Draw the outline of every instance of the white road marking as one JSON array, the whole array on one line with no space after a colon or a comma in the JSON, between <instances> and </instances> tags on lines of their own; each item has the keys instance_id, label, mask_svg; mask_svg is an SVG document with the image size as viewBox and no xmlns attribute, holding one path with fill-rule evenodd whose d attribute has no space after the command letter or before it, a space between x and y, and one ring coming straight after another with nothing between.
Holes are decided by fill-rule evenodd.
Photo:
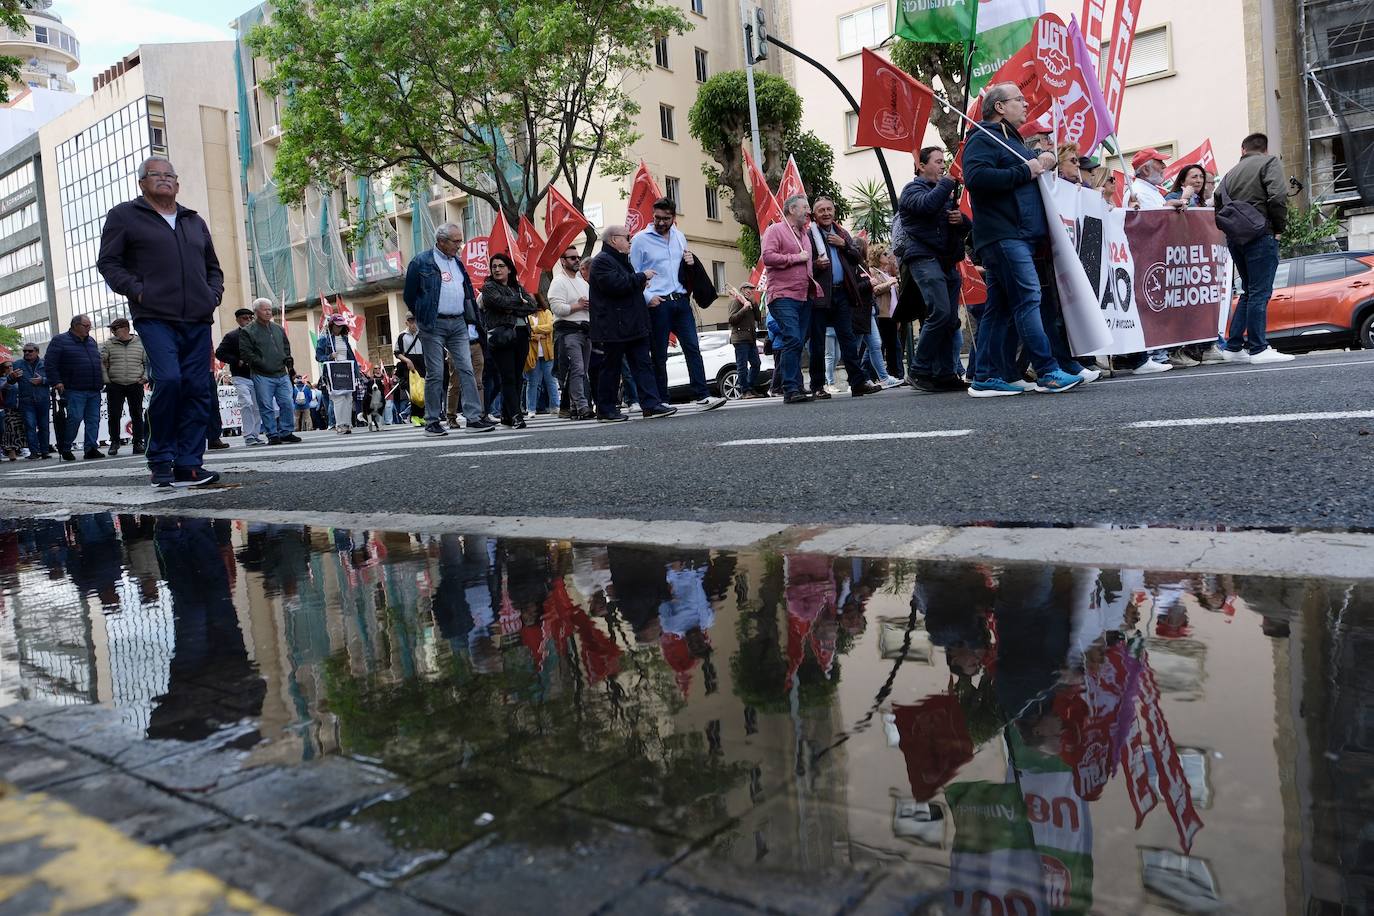
<instances>
[{"instance_id":1,"label":"white road marking","mask_svg":"<svg viewBox=\"0 0 1374 916\"><path fill-rule=\"evenodd\" d=\"M57 503L76 512L80 512L93 505L118 507L144 505L197 495L206 492L203 488L153 488L145 484L141 486L90 486L4 487L3 498L8 501L40 503Z\"/></svg>"},{"instance_id":2,"label":"white road marking","mask_svg":"<svg viewBox=\"0 0 1374 916\"><path fill-rule=\"evenodd\" d=\"M1141 421L1127 424L1127 428L1145 429L1154 428L1210 426L1217 425L1253 424L1356 419L1374 419L1374 409L1361 411L1341 411L1221 417L1188 418Z\"/></svg>"},{"instance_id":3,"label":"white road marking","mask_svg":"<svg viewBox=\"0 0 1374 916\"><path fill-rule=\"evenodd\" d=\"M604 446L589 446L550 448L516 449L476 451L463 451L444 454L436 457L452 458L457 457L474 457L553 454L605 452L629 447L625 445L606 445Z\"/></svg>"},{"instance_id":4,"label":"white road marking","mask_svg":"<svg viewBox=\"0 0 1374 916\"><path fill-rule=\"evenodd\" d=\"M970 435L974 430L968 429L946 430L891 433L816 436L743 439L725 441L717 444L721 446L789 445L819 443L917 439L928 438L952 438Z\"/></svg>"},{"instance_id":5,"label":"white road marking","mask_svg":"<svg viewBox=\"0 0 1374 916\"><path fill-rule=\"evenodd\" d=\"M1232 376L1241 374L1322 369L1374 364L1374 360L1347 360L1342 362L1291 365L1263 366L1258 368L1234 369L1215 371L1196 371L1197 367L1179 372L1175 371L1143 376L1124 374L1120 378L1114 377L1096 382L1094 386L1105 384L1117 384L1133 381L1158 381Z\"/></svg>"},{"instance_id":6,"label":"white road marking","mask_svg":"<svg viewBox=\"0 0 1374 916\"><path fill-rule=\"evenodd\" d=\"M209 465L212 469L224 473L253 473L260 472L309 473L339 471L384 460L393 456L383 455L306 458L291 460L282 459L253 462L214 462ZM62 471L54 470L50 476L68 478L148 477L149 473L147 467L127 466L120 467L86 467ZM46 476L41 474L30 472L30 476Z\"/></svg>"}]
</instances>

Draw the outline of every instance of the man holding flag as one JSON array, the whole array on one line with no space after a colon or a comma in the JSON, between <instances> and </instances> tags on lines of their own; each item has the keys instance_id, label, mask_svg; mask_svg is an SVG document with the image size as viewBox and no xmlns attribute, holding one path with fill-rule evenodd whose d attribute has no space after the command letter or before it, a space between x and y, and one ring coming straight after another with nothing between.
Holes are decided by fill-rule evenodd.
<instances>
[{"instance_id":1,"label":"man holding flag","mask_svg":"<svg viewBox=\"0 0 1374 916\"><path fill-rule=\"evenodd\" d=\"M1037 375L1037 388L1053 393L1068 391L1084 380L1061 370L1053 356L1040 313L1042 292L1034 258L1047 250L1049 229L1045 208L1036 181L1039 175L1054 169L1058 161L1050 152L1037 155L1023 145L1017 132L1028 116L1027 100L1014 83L999 83L988 88L982 106L984 120L969 136L963 157L963 172L974 216L973 242L988 272L988 297L977 343L978 361L969 394L975 397L993 397L1022 394L1025 389L1013 383L1014 369L1009 336L1013 324Z\"/></svg>"}]
</instances>

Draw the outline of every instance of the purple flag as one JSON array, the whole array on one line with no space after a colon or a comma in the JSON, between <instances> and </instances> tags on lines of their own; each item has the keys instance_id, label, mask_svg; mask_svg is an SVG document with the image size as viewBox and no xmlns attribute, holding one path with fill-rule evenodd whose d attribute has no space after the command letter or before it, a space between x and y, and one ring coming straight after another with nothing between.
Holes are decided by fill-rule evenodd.
<instances>
[{"instance_id":1,"label":"purple flag","mask_svg":"<svg viewBox=\"0 0 1374 916\"><path fill-rule=\"evenodd\" d=\"M1071 126L1079 110L1090 111L1092 116L1084 115L1084 132L1079 141L1082 156L1090 156L1104 139L1115 134L1116 128L1108 105L1103 95L1093 62L1098 58L1088 48L1076 18L1071 17L1068 28L1074 56L1080 76L1074 83L1078 88L1069 90L1069 96L1082 95L1086 97L1071 99L1067 95L1062 101L1066 119Z\"/></svg>"}]
</instances>

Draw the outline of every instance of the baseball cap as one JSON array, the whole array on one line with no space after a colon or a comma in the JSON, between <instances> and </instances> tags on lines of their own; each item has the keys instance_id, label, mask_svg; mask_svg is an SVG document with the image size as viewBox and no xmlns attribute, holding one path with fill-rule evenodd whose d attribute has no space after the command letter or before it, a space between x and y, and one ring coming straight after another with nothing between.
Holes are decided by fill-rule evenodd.
<instances>
[{"instance_id":1,"label":"baseball cap","mask_svg":"<svg viewBox=\"0 0 1374 916\"><path fill-rule=\"evenodd\" d=\"M1136 153L1131 162L1132 171L1138 171L1147 163L1151 161L1158 161L1162 164L1168 160L1154 148L1145 148Z\"/></svg>"},{"instance_id":2,"label":"baseball cap","mask_svg":"<svg viewBox=\"0 0 1374 916\"><path fill-rule=\"evenodd\" d=\"M1100 167L1100 162L1096 158L1090 157L1080 157L1078 161L1079 169L1085 171L1092 171Z\"/></svg>"},{"instance_id":3,"label":"baseball cap","mask_svg":"<svg viewBox=\"0 0 1374 916\"><path fill-rule=\"evenodd\" d=\"M1022 139L1028 139L1037 135L1049 133L1049 127L1039 119L1026 121L1017 131Z\"/></svg>"}]
</instances>

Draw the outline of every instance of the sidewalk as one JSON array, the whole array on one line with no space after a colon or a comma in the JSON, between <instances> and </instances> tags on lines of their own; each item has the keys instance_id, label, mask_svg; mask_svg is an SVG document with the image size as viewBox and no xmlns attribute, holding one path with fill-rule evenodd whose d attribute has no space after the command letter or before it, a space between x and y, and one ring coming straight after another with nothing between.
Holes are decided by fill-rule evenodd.
<instances>
[{"instance_id":1,"label":"sidewalk","mask_svg":"<svg viewBox=\"0 0 1374 916\"><path fill-rule=\"evenodd\" d=\"M198 742L146 740L123 724L117 712L97 706L52 706L21 702L0 713L0 913L85 911L122 912L147 904L169 913L648 913L907 913L938 895L938 875L917 878L879 869L804 882L741 871L710 858L710 845L738 825L727 823L679 831L671 820L653 830L611 817L611 809L627 810L617 793L578 791L588 783L614 784L628 760L599 771L553 776L556 760L509 767L509 771L408 778L357 760L334 756L294 767L249 761L258 732L250 725L231 727Z\"/></svg>"}]
</instances>

